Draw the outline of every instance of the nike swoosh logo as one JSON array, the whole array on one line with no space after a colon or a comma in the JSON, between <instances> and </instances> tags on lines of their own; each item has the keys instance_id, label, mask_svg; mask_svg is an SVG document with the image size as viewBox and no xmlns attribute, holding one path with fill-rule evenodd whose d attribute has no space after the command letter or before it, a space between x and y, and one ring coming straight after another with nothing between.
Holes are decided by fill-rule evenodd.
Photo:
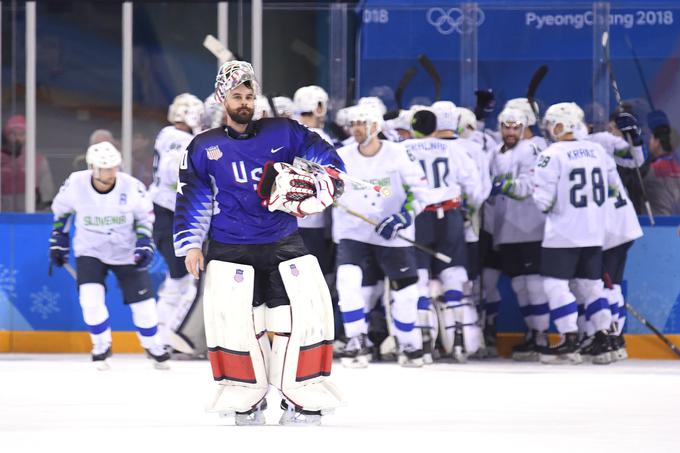
<instances>
[{"instance_id":1,"label":"nike swoosh logo","mask_svg":"<svg viewBox=\"0 0 680 453\"><path fill-rule=\"evenodd\" d=\"M273 148L269 151L273 154L277 152L283 148L283 146L273 149L275 148Z\"/></svg>"},{"instance_id":2,"label":"nike swoosh logo","mask_svg":"<svg viewBox=\"0 0 680 453\"><path fill-rule=\"evenodd\" d=\"M410 267L406 267L404 268L400 268L399 270L400 272L404 272L408 270L409 268Z\"/></svg>"},{"instance_id":3,"label":"nike swoosh logo","mask_svg":"<svg viewBox=\"0 0 680 453\"><path fill-rule=\"evenodd\" d=\"M138 293L140 295L142 295L146 293L147 291L148 293L148 289L142 289L144 290L139 290Z\"/></svg>"}]
</instances>

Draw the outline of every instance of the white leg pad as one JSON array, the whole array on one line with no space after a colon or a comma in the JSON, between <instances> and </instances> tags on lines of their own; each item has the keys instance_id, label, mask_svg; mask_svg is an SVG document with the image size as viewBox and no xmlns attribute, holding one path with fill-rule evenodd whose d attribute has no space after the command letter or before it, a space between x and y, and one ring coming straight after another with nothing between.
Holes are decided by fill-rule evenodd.
<instances>
[{"instance_id":1,"label":"white leg pad","mask_svg":"<svg viewBox=\"0 0 680 453\"><path fill-rule=\"evenodd\" d=\"M214 379L220 383L213 399L208 405L207 410L223 413L245 412L255 407L266 395L268 388L266 364L270 353L270 349L264 326L262 308L253 309L252 305L254 276L254 269L250 266L214 260L209 263L206 271L203 298L205 327L208 352Z\"/></svg>"},{"instance_id":2,"label":"white leg pad","mask_svg":"<svg viewBox=\"0 0 680 453\"><path fill-rule=\"evenodd\" d=\"M279 311L272 319L278 326L285 327L289 320L290 332L277 332L273 341L269 374L271 384L277 387L286 399L302 409L313 411L328 411L342 404L342 397L339 391L328 379L331 373L334 331L333 313L330 293L316 258L312 254L279 263L279 268L290 302L290 306L275 308ZM266 323L270 324L269 312Z\"/></svg>"}]
</instances>

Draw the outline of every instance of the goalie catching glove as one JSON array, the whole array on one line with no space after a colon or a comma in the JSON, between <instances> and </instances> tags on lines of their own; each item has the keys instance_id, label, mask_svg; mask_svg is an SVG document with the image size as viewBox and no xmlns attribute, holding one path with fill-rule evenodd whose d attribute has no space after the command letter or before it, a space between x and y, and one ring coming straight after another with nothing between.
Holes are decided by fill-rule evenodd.
<instances>
[{"instance_id":1,"label":"goalie catching glove","mask_svg":"<svg viewBox=\"0 0 680 453\"><path fill-rule=\"evenodd\" d=\"M271 212L279 210L289 213L297 217L303 217L307 215L319 213L332 204L342 193L343 184L341 180L333 177L327 173L314 174L284 162L268 162L265 166L257 189L259 196L264 199L263 205Z\"/></svg>"}]
</instances>

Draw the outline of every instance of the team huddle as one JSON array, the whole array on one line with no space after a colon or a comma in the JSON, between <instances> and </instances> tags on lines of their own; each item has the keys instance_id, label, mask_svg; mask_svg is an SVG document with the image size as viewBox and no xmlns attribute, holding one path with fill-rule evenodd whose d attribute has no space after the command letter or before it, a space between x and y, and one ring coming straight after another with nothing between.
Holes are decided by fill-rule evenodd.
<instances>
[{"instance_id":1,"label":"team huddle","mask_svg":"<svg viewBox=\"0 0 680 453\"><path fill-rule=\"evenodd\" d=\"M498 131L489 131L471 111L446 100L389 113L379 98L364 98L336 113L333 138L326 133L328 94L318 86L300 87L292 98L262 96L250 64L232 60L219 69L214 94L204 102L189 93L177 96L168 110L169 123L155 139L154 182L148 187L118 170L122 156L110 142L91 145L86 154L89 169L71 174L54 200L55 225L50 240L50 257L58 267L68 261L70 222L75 218L74 247L81 307L93 342L92 358L104 369L111 354L111 330L104 298L106 271L115 272L142 343L157 368L166 368L170 352L194 352L190 341L179 331L195 301L200 276L208 355L218 390L209 409L236 415L236 424L263 424L269 384L281 392L282 424L319 423L321 416L342 403L342 395L329 379L334 345L344 367L365 368L377 352L394 354L402 367L420 367L448 357L458 362L496 355L496 321L501 301L497 283L501 274L508 276L527 329L524 341L512 348L512 359L547 363L607 363L627 357L622 332L626 312L621 287L627 251L642 232L615 167L638 167L643 161L640 132L634 116L621 112L615 118L620 136L609 132L589 133L581 108L570 102L554 104L540 116L537 103L521 97L508 101L498 116ZM157 247L168 266L168 275L155 301L147 269ZM370 319L375 310L383 311L388 335L377 342ZM562 340L549 345L547 334L552 321Z\"/></svg>"}]
</instances>

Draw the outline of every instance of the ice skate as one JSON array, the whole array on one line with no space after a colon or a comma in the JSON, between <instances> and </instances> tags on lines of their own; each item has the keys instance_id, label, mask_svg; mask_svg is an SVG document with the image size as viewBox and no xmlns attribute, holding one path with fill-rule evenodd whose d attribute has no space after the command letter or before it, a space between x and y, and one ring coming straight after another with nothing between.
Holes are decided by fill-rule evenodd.
<instances>
[{"instance_id":1,"label":"ice skate","mask_svg":"<svg viewBox=\"0 0 680 453\"><path fill-rule=\"evenodd\" d=\"M498 358L497 343L497 334L495 321L491 323L488 323L484 329L484 345L485 343L483 358Z\"/></svg>"},{"instance_id":2,"label":"ice skate","mask_svg":"<svg viewBox=\"0 0 680 453\"><path fill-rule=\"evenodd\" d=\"M547 338L545 333L541 333L531 329L527 334L524 342L517 345L512 348L512 360L519 361L534 362L539 361L540 349L547 346Z\"/></svg>"},{"instance_id":3,"label":"ice skate","mask_svg":"<svg viewBox=\"0 0 680 453\"><path fill-rule=\"evenodd\" d=\"M95 365L96 369L100 371L106 371L111 369L110 364L108 360L112 355L112 351L111 346L109 346L104 352L100 353L95 353L93 350L92 356L92 360Z\"/></svg>"},{"instance_id":4,"label":"ice skate","mask_svg":"<svg viewBox=\"0 0 680 453\"><path fill-rule=\"evenodd\" d=\"M609 364L613 361L612 356L614 352L611 347L609 337L605 331L598 331L589 343L588 345L582 348L581 353L585 361L590 361L595 364Z\"/></svg>"},{"instance_id":5,"label":"ice skate","mask_svg":"<svg viewBox=\"0 0 680 453\"><path fill-rule=\"evenodd\" d=\"M561 342L554 346L549 346L541 349L540 354L540 362L544 364L580 364L583 360L581 356L578 341L578 334L574 332L563 334Z\"/></svg>"},{"instance_id":6,"label":"ice skate","mask_svg":"<svg viewBox=\"0 0 680 453\"><path fill-rule=\"evenodd\" d=\"M166 351L156 351L152 352L151 349L146 349L147 354L153 361L153 365L155 369L160 370L170 370L169 362L170 358L170 354Z\"/></svg>"},{"instance_id":7,"label":"ice skate","mask_svg":"<svg viewBox=\"0 0 680 453\"><path fill-rule=\"evenodd\" d=\"M366 334L359 334L361 335L349 339L341 356L341 362L344 367L351 368L366 368L370 362L371 352L368 342L368 338Z\"/></svg>"},{"instance_id":8,"label":"ice skate","mask_svg":"<svg viewBox=\"0 0 680 453\"><path fill-rule=\"evenodd\" d=\"M464 348L463 329L462 324L457 322L454 329L454 336L453 357L454 361L458 363L466 363L468 358Z\"/></svg>"},{"instance_id":9,"label":"ice skate","mask_svg":"<svg viewBox=\"0 0 680 453\"><path fill-rule=\"evenodd\" d=\"M407 344L400 353L398 357L398 364L403 367L411 367L416 368L424 366L424 354L422 349L415 349Z\"/></svg>"},{"instance_id":10,"label":"ice skate","mask_svg":"<svg viewBox=\"0 0 680 453\"><path fill-rule=\"evenodd\" d=\"M625 340L622 334L618 335L611 335L609 336L613 351L612 352L615 361L620 361L628 359L628 357Z\"/></svg>"},{"instance_id":11,"label":"ice skate","mask_svg":"<svg viewBox=\"0 0 680 453\"><path fill-rule=\"evenodd\" d=\"M267 408L267 402L265 398L254 408L249 411L245 412L235 412L235 424L238 426L255 426L264 425L266 422L264 412Z\"/></svg>"},{"instance_id":12,"label":"ice skate","mask_svg":"<svg viewBox=\"0 0 680 453\"><path fill-rule=\"evenodd\" d=\"M281 400L281 407L284 411L278 423L283 426L306 426L304 425L319 426L321 423L321 411L309 411L296 407L291 403L290 403L285 400Z\"/></svg>"}]
</instances>

